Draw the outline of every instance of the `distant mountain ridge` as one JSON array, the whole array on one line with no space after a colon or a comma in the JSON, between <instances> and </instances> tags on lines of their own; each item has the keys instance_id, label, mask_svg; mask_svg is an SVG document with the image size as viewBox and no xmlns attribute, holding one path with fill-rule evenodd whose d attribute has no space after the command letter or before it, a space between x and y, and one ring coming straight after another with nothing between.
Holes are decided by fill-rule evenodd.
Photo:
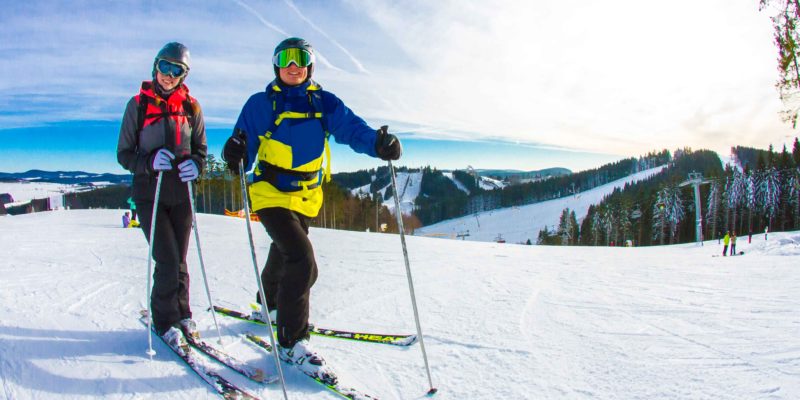
<instances>
[{"instance_id":1,"label":"distant mountain ridge","mask_svg":"<svg viewBox=\"0 0 800 400\"><path fill-rule=\"evenodd\" d=\"M29 171L18 173L10 173L0 172L0 181L13 182L21 181L36 182L43 182L67 184L83 184L100 183L123 184L130 184L132 180L132 174L89 173L82 171L55 171L29 170Z\"/></svg>"},{"instance_id":2,"label":"distant mountain ridge","mask_svg":"<svg viewBox=\"0 0 800 400\"><path fill-rule=\"evenodd\" d=\"M559 167L553 167L540 170L524 171L509 169L476 169L475 171L482 176L488 176L499 177L503 179L514 177L521 179L542 179L553 176L569 175L573 173L570 169Z\"/></svg>"}]
</instances>

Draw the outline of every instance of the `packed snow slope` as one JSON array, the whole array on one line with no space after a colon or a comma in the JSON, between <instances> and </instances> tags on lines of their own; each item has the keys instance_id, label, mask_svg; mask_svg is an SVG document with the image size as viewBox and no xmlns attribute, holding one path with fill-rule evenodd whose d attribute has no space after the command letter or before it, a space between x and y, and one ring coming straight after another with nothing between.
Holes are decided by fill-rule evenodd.
<instances>
[{"instance_id":1,"label":"packed snow slope","mask_svg":"<svg viewBox=\"0 0 800 400\"><path fill-rule=\"evenodd\" d=\"M398 187L401 211L406 215L411 214L414 208L416 199L419 195L421 187L422 175L422 171L414 172L396 171L396 183ZM371 183L366 185L350 190L351 194L357 196L367 196L370 192ZM387 207L394 215L396 205L393 196L383 200L381 205ZM382 200L385 197L386 191L391 188L391 182L378 191Z\"/></svg>"},{"instance_id":2,"label":"packed snow slope","mask_svg":"<svg viewBox=\"0 0 800 400\"><path fill-rule=\"evenodd\" d=\"M740 237L741 257L720 257L719 243L641 248L527 246L408 237L408 250L433 381L443 399L800 399L800 232L754 236L752 244ZM147 245L140 230L120 228L121 210L73 210L0 218L0 399L213 399L217 396L158 340L153 342L157 354L151 362L145 354L148 334L136 318L146 295ZM312 292L312 321L328 327L398 333L416 331L398 235L310 229L321 274ZM338 371L343 381L381 399L422 399L428 387L419 344L407 349L314 337L311 341ZM219 305L243 308L254 299L255 279L243 219L200 214L199 223L211 295ZM219 316L227 350L274 373L273 360L236 336L245 329L265 329ZM216 334L206 300L195 244L191 244L188 259L192 279L191 304L203 336L214 342ZM289 399L337 399L292 369L285 368ZM280 385L257 386L221 368L221 372L263 399L282 399ZM261 227L254 227L259 263L264 262L269 242Z\"/></svg>"},{"instance_id":3,"label":"packed snow slope","mask_svg":"<svg viewBox=\"0 0 800 400\"><path fill-rule=\"evenodd\" d=\"M625 184L644 180L662 171L665 166L661 166L633 174L629 176L574 195L552 200L521 206L492 210L443 221L417 229L414 234L419 235L456 238L459 234L469 233L464 238L469 241L496 241L499 237L510 243L524 243L529 239L535 244L540 231L546 227L552 231L558 226L560 216L566 207L575 212L580 223L587 213L590 205L598 204L616 188L622 188Z\"/></svg>"}]
</instances>

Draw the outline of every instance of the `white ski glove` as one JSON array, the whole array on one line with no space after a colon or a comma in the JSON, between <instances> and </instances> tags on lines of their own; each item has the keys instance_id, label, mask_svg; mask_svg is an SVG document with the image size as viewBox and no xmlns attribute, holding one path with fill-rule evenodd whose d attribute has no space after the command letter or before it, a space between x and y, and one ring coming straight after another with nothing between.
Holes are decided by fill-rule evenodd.
<instances>
[{"instance_id":1,"label":"white ski glove","mask_svg":"<svg viewBox=\"0 0 800 400\"><path fill-rule=\"evenodd\" d=\"M163 148L158 150L156 154L153 157L151 166L154 171L163 171L172 169L171 161L176 157L168 150Z\"/></svg>"},{"instance_id":2,"label":"white ski glove","mask_svg":"<svg viewBox=\"0 0 800 400\"><path fill-rule=\"evenodd\" d=\"M182 182L186 182L196 180L199 175L199 170L196 163L191 159L187 159L178 165L179 172L179 176Z\"/></svg>"}]
</instances>

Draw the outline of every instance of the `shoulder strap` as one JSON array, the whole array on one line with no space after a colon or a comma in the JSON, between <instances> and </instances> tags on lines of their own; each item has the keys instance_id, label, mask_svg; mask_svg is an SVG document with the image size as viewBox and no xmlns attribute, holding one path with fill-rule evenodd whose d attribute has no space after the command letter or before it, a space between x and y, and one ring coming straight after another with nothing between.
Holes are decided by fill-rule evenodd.
<instances>
[{"instance_id":1,"label":"shoulder strap","mask_svg":"<svg viewBox=\"0 0 800 400\"><path fill-rule=\"evenodd\" d=\"M327 128L325 120L325 113L321 94L317 91L308 91L309 101L310 104L314 113L320 113L321 115L319 119L326 136L326 140L330 134Z\"/></svg>"},{"instance_id":2,"label":"shoulder strap","mask_svg":"<svg viewBox=\"0 0 800 400\"><path fill-rule=\"evenodd\" d=\"M187 118L187 120L191 129L194 129L194 125L197 117L196 114L196 109L195 104L192 98L187 96L183 103L183 108Z\"/></svg>"},{"instance_id":3,"label":"shoulder strap","mask_svg":"<svg viewBox=\"0 0 800 400\"><path fill-rule=\"evenodd\" d=\"M141 94L139 94L137 98L138 98L137 107L137 127L135 135L135 141L136 139L135 148L138 153L139 143L139 137L143 128L146 115L147 106L148 101L148 97Z\"/></svg>"},{"instance_id":4,"label":"shoulder strap","mask_svg":"<svg viewBox=\"0 0 800 400\"><path fill-rule=\"evenodd\" d=\"M321 93L315 90L315 91L308 91L309 100L313 113L319 114L319 121L325 134L324 149L326 164L324 170L324 178L325 182L330 182L331 178L331 168L330 164L331 156L329 141L330 132L328 131L325 119L326 115L324 109Z\"/></svg>"},{"instance_id":5,"label":"shoulder strap","mask_svg":"<svg viewBox=\"0 0 800 400\"><path fill-rule=\"evenodd\" d=\"M270 127L262 135L269 139L274 131L277 129L276 117L275 116L278 112L278 100L283 98L279 96L277 91L267 92L266 91L267 99L267 103L269 107L271 104L271 110L269 114ZM283 106L281 103L281 110Z\"/></svg>"}]
</instances>

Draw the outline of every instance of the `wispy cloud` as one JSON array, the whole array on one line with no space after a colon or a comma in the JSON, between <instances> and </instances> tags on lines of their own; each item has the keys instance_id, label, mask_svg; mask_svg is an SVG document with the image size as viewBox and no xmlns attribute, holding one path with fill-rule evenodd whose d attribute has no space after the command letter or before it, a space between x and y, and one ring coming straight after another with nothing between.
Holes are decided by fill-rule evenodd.
<instances>
[{"instance_id":1,"label":"wispy cloud","mask_svg":"<svg viewBox=\"0 0 800 400\"><path fill-rule=\"evenodd\" d=\"M262 15L247 4L243 1L239 0L232 0L247 11L254 16L265 26L284 36L290 35L287 32L275 25L266 20Z\"/></svg>"},{"instance_id":2,"label":"wispy cloud","mask_svg":"<svg viewBox=\"0 0 800 400\"><path fill-rule=\"evenodd\" d=\"M319 55L315 78L374 126L387 123L405 136L475 141L494 140L631 155L657 148L702 147L723 150L732 144L763 146L797 136L776 115L781 105L774 90L775 58L769 16L747 2L677 0L667 3L615 0L593 3L491 0L481 2L408 0L401 3L392 0L308 2L297 0L272 1L238 0L211 3L176 0L172 7L183 11L165 13L150 4L129 0L94 5L53 1L8 3L0 17L0 128L88 119L120 119L124 104L150 76L154 54L166 42L176 40L188 44L194 61L187 83L202 105L209 123L226 128L233 124L244 101L274 78L270 60L274 46L287 36L301 36L311 41Z\"/></svg>"},{"instance_id":3,"label":"wispy cloud","mask_svg":"<svg viewBox=\"0 0 800 400\"><path fill-rule=\"evenodd\" d=\"M369 73L364 67L362 63L349 51L343 46L315 24L301 12L291 0L283 0L295 14L308 24L313 30L321 34L340 50L347 55L347 56L361 73Z\"/></svg>"}]
</instances>

